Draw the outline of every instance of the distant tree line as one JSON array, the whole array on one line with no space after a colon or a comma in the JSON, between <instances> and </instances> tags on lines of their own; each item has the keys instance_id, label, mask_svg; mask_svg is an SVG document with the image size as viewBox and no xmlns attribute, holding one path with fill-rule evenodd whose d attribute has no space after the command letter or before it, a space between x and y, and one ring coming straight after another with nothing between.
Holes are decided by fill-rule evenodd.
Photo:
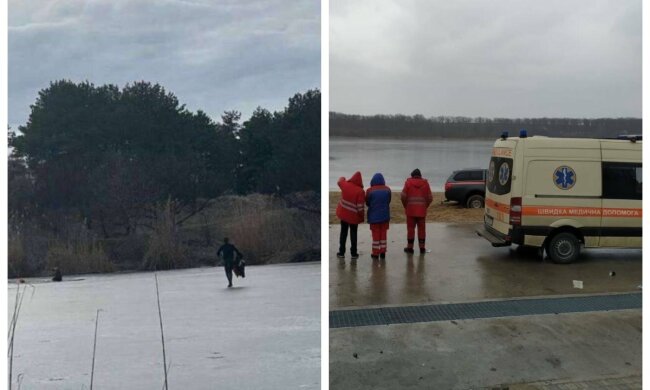
<instances>
[{"instance_id":1,"label":"distant tree line","mask_svg":"<svg viewBox=\"0 0 650 390\"><path fill-rule=\"evenodd\" d=\"M599 118L595 119L579 118L494 118L454 116L447 116L425 117L421 115L375 115L371 116L353 115L334 112L330 112L330 136L365 137L399 137L422 138L485 138L492 139L497 137L504 131L508 131L512 135L517 135L522 128L527 130L529 135L536 135L570 137L610 138L622 134L641 134L642 128L642 118Z\"/></svg>"},{"instance_id":2,"label":"distant tree line","mask_svg":"<svg viewBox=\"0 0 650 390\"><path fill-rule=\"evenodd\" d=\"M318 209L320 201L311 197L294 197L295 193L307 191L320 194L320 91L312 90L294 95L283 110L274 112L259 107L248 120L242 122L240 112L226 111L218 122L202 111L191 112L173 94L157 84L138 82L122 87L59 80L39 92L26 124L9 133L9 143L12 149L9 164L9 217L22 220L61 215L71 216L105 238L127 236L140 227L151 226L157 217L158 204L171 203L178 225L200 211L213 199L221 195L259 193L276 195L307 209Z\"/></svg>"}]
</instances>

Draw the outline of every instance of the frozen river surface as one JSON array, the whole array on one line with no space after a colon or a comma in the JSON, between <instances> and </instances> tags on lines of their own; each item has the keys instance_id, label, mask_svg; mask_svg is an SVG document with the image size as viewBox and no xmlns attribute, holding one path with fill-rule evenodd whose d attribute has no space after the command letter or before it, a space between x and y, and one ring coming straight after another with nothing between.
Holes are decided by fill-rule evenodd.
<instances>
[{"instance_id":1,"label":"frozen river surface","mask_svg":"<svg viewBox=\"0 0 650 390\"><path fill-rule=\"evenodd\" d=\"M414 168L420 168L423 177L427 178L433 191L443 191L445 181L453 171L465 168L487 168L491 153L494 140L472 140L443 139L417 140L358 138L346 138L332 137L330 141L330 157L329 166L330 172L329 185L331 190L338 190L337 181L340 176L348 178L357 170L361 172L363 177L365 187L369 186L373 173L382 172L385 178L387 185L394 189L401 190L406 179Z\"/></svg>"},{"instance_id":2,"label":"frozen river surface","mask_svg":"<svg viewBox=\"0 0 650 390\"><path fill-rule=\"evenodd\" d=\"M158 276L169 372L169 389L320 389L320 263L296 265L278 265L247 267L247 279L234 279L235 288L227 290L223 267L160 272ZM94 389L161 389L163 384L162 352L153 272L116 275L86 276L60 283L33 281L33 287L27 287L16 330L13 377L22 376L22 389L89 389L96 309L100 310L94 380ZM17 285L11 284L9 288L9 317L13 309Z\"/></svg>"}]
</instances>

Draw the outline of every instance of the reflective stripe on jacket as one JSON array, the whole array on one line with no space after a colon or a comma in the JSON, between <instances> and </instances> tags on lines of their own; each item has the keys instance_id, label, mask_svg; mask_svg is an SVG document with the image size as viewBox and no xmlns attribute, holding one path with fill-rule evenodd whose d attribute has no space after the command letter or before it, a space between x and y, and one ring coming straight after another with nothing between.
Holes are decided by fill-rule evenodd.
<instances>
[{"instance_id":1,"label":"reflective stripe on jacket","mask_svg":"<svg viewBox=\"0 0 650 390\"><path fill-rule=\"evenodd\" d=\"M341 189L341 198L337 206L336 214L339 219L350 224L358 224L364 222L365 206L365 193L363 189L363 185L360 172L356 172L348 181L343 176L339 179L338 184Z\"/></svg>"}]
</instances>

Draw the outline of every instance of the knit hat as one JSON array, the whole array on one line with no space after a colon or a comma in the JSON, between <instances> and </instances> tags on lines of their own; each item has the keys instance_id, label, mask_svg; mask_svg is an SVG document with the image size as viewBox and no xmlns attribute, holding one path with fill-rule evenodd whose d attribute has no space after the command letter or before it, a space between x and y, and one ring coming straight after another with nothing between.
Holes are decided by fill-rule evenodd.
<instances>
[{"instance_id":1,"label":"knit hat","mask_svg":"<svg viewBox=\"0 0 650 390\"><path fill-rule=\"evenodd\" d=\"M417 169L414 169L411 173L411 177L421 177L421 173L419 169L415 168Z\"/></svg>"}]
</instances>

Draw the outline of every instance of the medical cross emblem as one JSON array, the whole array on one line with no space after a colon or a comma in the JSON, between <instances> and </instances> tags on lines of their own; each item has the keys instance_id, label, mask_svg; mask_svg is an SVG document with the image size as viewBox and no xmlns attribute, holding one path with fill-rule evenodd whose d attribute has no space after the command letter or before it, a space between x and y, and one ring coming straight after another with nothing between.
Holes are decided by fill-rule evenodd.
<instances>
[{"instance_id":1,"label":"medical cross emblem","mask_svg":"<svg viewBox=\"0 0 650 390\"><path fill-rule=\"evenodd\" d=\"M571 188L575 185L576 180L576 176L575 172L571 167L565 166L561 166L556 169L554 173L554 182L557 187L563 190L567 190Z\"/></svg>"},{"instance_id":2,"label":"medical cross emblem","mask_svg":"<svg viewBox=\"0 0 650 390\"><path fill-rule=\"evenodd\" d=\"M510 175L510 171L509 167L507 163L503 163L500 167L499 172L499 183L504 187L507 183Z\"/></svg>"}]
</instances>

